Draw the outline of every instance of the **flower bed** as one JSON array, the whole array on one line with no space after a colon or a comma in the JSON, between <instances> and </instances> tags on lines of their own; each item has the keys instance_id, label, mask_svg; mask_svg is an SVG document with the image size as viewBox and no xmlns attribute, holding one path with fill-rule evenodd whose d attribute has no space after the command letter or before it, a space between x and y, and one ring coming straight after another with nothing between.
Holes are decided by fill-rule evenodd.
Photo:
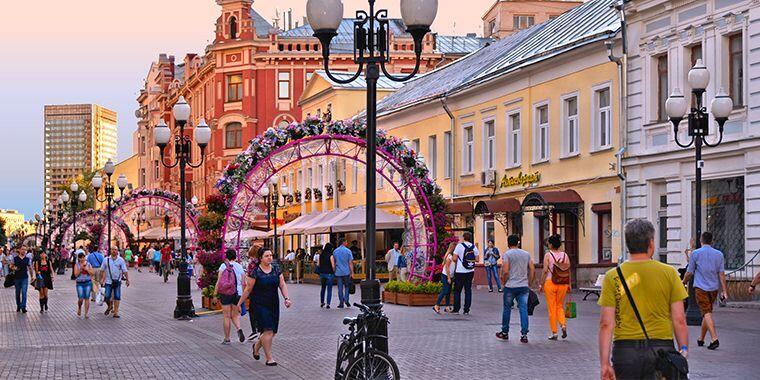
<instances>
[{"instance_id":1,"label":"flower bed","mask_svg":"<svg viewBox=\"0 0 760 380\"><path fill-rule=\"evenodd\" d=\"M409 306L431 306L435 305L436 299L442 288L441 282L432 282L417 284L409 282L395 281L391 281L387 283L383 292L383 302L388 303Z\"/></svg>"}]
</instances>

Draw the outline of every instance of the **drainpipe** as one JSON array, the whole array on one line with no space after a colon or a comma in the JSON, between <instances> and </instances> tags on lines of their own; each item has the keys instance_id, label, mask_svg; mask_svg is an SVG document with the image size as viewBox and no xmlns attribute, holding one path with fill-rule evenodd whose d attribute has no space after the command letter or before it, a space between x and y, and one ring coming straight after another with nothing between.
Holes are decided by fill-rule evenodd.
<instances>
[{"instance_id":1,"label":"drainpipe","mask_svg":"<svg viewBox=\"0 0 760 380\"><path fill-rule=\"evenodd\" d=\"M451 169L450 178L450 198L452 203L456 195L455 192L455 177L456 170L454 165L456 161L454 157L456 156L455 151L455 137L455 118L453 114L448 106L446 102L446 95L441 100L442 107L450 118L450 131L451 135L450 146L449 165Z\"/></svg>"},{"instance_id":2,"label":"drainpipe","mask_svg":"<svg viewBox=\"0 0 760 380\"><path fill-rule=\"evenodd\" d=\"M621 217L620 226L620 233L621 251L620 261L626 260L628 256L625 244L625 237L624 232L627 219L627 178L623 166L623 159L627 149L627 119L628 97L627 70L628 47L627 40L627 27L625 15L625 4L626 0L622 0L614 6L619 13L621 24L622 56L618 57L614 56L613 48L615 43L611 40L604 42L608 49L610 61L615 62L618 67L618 79L620 92L619 131L619 142L620 150L616 153L617 159L617 175L620 180L621 188L621 192L620 213Z\"/></svg>"}]
</instances>

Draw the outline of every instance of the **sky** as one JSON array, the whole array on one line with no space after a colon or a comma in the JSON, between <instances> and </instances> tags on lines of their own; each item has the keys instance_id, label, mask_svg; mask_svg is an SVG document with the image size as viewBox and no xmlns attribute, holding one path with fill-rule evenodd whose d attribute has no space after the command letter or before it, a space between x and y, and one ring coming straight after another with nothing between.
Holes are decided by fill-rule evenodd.
<instances>
[{"instance_id":1,"label":"sky","mask_svg":"<svg viewBox=\"0 0 760 380\"><path fill-rule=\"evenodd\" d=\"M212 0L41 0L31 9L28 2L7 0L0 5L0 147L0 208L20 210L28 219L43 207L43 108L46 104L96 103L118 112L119 161L132 155L132 133L136 126L134 112L137 107L136 98L152 61L161 53L173 54L180 60L185 53L193 52L202 53L214 36L214 24L221 8ZM432 30L444 34L481 33L481 16L496 0L440 0L438 16ZM294 20L301 20L305 13L306 0L255 0L253 7L271 22L277 11L293 10ZM367 0L344 0L344 17L353 17L356 9L367 9ZM375 7L388 9L391 17L400 17L398 0L378 0Z\"/></svg>"}]
</instances>

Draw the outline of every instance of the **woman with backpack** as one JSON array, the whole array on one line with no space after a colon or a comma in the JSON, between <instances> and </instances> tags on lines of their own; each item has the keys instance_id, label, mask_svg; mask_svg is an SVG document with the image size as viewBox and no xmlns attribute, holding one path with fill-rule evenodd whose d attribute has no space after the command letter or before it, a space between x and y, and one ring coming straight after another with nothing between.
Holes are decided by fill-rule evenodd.
<instances>
[{"instance_id":1,"label":"woman with backpack","mask_svg":"<svg viewBox=\"0 0 760 380\"><path fill-rule=\"evenodd\" d=\"M552 334L548 339L551 340L558 340L557 323L561 326L563 340L567 337L567 328L564 307L566 294L570 291L571 283L570 273L571 265L569 256L564 252L559 250L562 243L560 235L554 234L547 239L549 250L544 256L542 276L539 286L539 292L544 291L546 299L549 318L549 322Z\"/></svg>"},{"instance_id":2,"label":"woman with backpack","mask_svg":"<svg viewBox=\"0 0 760 380\"><path fill-rule=\"evenodd\" d=\"M486 271L488 284L489 288L489 292L492 293L493 289L492 278L496 285L500 294L502 290L501 282L498 271L498 261L500 258L500 254L499 249L495 247L494 240L490 239L488 241L488 246L485 251L484 258L484 266Z\"/></svg>"},{"instance_id":3,"label":"woman with backpack","mask_svg":"<svg viewBox=\"0 0 760 380\"><path fill-rule=\"evenodd\" d=\"M236 250L228 249L225 254L225 262L221 264L218 273L218 278L216 284L216 291L219 297L223 312L223 319L224 339L222 343L226 345L230 344L230 324L234 325L237 330L238 337L240 342L245 342L245 337L240 325L240 308L238 304L243 293L242 285L245 271L241 264L236 261L237 255Z\"/></svg>"}]
</instances>

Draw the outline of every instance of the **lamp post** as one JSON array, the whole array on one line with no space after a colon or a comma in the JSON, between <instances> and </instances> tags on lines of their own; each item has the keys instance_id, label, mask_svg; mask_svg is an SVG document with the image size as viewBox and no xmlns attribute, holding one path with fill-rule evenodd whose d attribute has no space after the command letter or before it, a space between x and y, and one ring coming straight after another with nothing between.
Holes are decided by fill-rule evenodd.
<instances>
[{"instance_id":1,"label":"lamp post","mask_svg":"<svg viewBox=\"0 0 760 380\"><path fill-rule=\"evenodd\" d=\"M98 195L100 189L104 184L103 178L100 173L96 173L91 182L92 185L95 191L95 199L100 202L106 202L107 212L107 255L110 255L111 251L111 223L112 203L115 189L111 181L111 177L115 170L115 164L109 159L102 169L106 176L104 191L104 198L101 199ZM120 191L120 196L123 196L123 190L128 186L128 181L125 175L121 174L116 180L116 184Z\"/></svg>"},{"instance_id":2,"label":"lamp post","mask_svg":"<svg viewBox=\"0 0 760 380\"><path fill-rule=\"evenodd\" d=\"M205 149L211 137L211 130L202 118L194 130L194 139L201 152L201 159L196 165L190 162L190 156L192 141L185 133L185 127L191 115L191 108L181 95L173 108L173 114L176 124L179 129L178 133L174 136L175 160L174 164L169 164L164 161L164 151L170 140L172 133L163 119L154 127L154 136L155 144L160 148L161 162L168 170L179 165L180 185L180 243L182 260L179 264L179 272L177 286L177 302L173 318L186 320L196 316L190 292L190 278L187 271L186 230L186 191L185 172L188 166L195 169L202 165L205 157Z\"/></svg>"},{"instance_id":3,"label":"lamp post","mask_svg":"<svg viewBox=\"0 0 760 380\"><path fill-rule=\"evenodd\" d=\"M273 233L274 241L273 246L275 257L279 258L278 240L277 231L277 211L278 207L286 207L286 199L289 194L290 196L290 188L286 185L279 185L279 176L275 174L270 179L268 184L258 192L263 196L267 206L267 217L269 220L271 212L274 229ZM280 205L280 195L282 195L283 201L282 205Z\"/></svg>"},{"instance_id":4,"label":"lamp post","mask_svg":"<svg viewBox=\"0 0 760 380\"><path fill-rule=\"evenodd\" d=\"M170 219L168 210L166 210L163 218L165 230L165 240L168 241L169 239L168 235L169 225Z\"/></svg>"},{"instance_id":5,"label":"lamp post","mask_svg":"<svg viewBox=\"0 0 760 380\"><path fill-rule=\"evenodd\" d=\"M83 204L87 199L87 195L83 189L78 196L74 196L79 189L77 182L72 182L69 188L71 190L72 196L70 196L68 192L64 191L61 196L63 203L68 203L70 200L70 207L72 218L73 229L72 244L73 251L71 256L75 258L77 236L76 225L77 204ZM71 280L75 279L74 272L74 266L77 260L71 260L71 265L72 269Z\"/></svg>"},{"instance_id":6,"label":"lamp post","mask_svg":"<svg viewBox=\"0 0 760 380\"><path fill-rule=\"evenodd\" d=\"M139 246L140 236L140 226L141 224L146 222L147 218L144 209L140 209L140 210L137 214L133 214L131 218L134 224L135 222L137 229L137 238L138 244Z\"/></svg>"},{"instance_id":7,"label":"lamp post","mask_svg":"<svg viewBox=\"0 0 760 380\"><path fill-rule=\"evenodd\" d=\"M337 79L329 72L330 43L337 34L343 15L343 4L341 0L308 0L307 5L307 15L315 37L319 39L322 46L324 69L329 78L337 83L346 84L352 82L360 76L366 66L367 99L366 118L367 130L366 165L367 169L366 178L366 278L361 284L361 295L363 304L379 312L382 307L380 295L380 284L375 275L376 235L376 144L377 82L380 76L380 70L390 80L401 82L411 79L419 71L424 37L428 33L437 13L438 0L400 0L400 6L403 20L406 25L406 31L414 38L415 54L415 68L409 75L398 77L389 74L385 66L390 60L390 23L387 17L387 10L375 10L375 0L368 0L369 11L357 11L354 23L354 62L360 66L352 77L346 80ZM368 334L387 336L387 324L381 323ZM378 348L387 352L387 339L378 339Z\"/></svg>"},{"instance_id":8,"label":"lamp post","mask_svg":"<svg viewBox=\"0 0 760 380\"><path fill-rule=\"evenodd\" d=\"M666 112L673 126L676 144L682 148L695 147L695 192L696 192L694 221L695 225L695 236L694 240L697 248L701 246L702 220L702 169L704 165L702 158L702 146L716 147L722 142L725 123L733 108L733 103L731 99L722 88L711 102L710 111L718 125L719 138L717 142L713 144L708 142L710 122L707 108L703 106L703 96L710 79L710 73L700 58L688 74L688 82L696 99L696 106L686 115L688 105L686 99L679 89L675 88L671 96L667 99L665 104ZM686 313L687 324L693 326L701 325L702 317L694 296L694 277L692 276L689 285L689 292L688 307ZM683 144L679 139L679 125L685 115L687 119L689 141Z\"/></svg>"}]
</instances>

